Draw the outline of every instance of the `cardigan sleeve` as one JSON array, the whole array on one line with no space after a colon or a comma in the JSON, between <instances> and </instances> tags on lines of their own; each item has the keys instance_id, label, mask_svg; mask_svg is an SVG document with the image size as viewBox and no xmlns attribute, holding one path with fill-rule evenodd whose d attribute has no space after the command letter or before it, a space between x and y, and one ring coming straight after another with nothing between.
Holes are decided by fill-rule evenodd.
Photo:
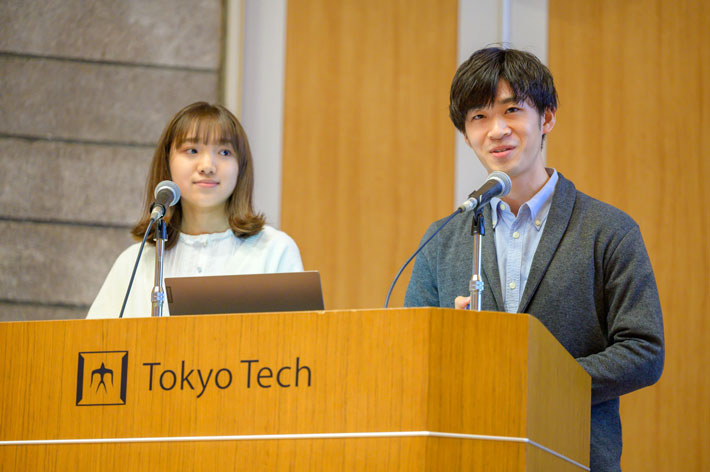
<instances>
[{"instance_id":1,"label":"cardigan sleeve","mask_svg":"<svg viewBox=\"0 0 710 472\"><path fill-rule=\"evenodd\" d=\"M404 307L440 307L440 300L437 286L436 269L432 264L432 259L430 256L430 251L435 250L437 241L433 241L423 250L416 257L408 286L406 292L404 303ZM430 237L438 227L438 222L432 224L425 233L420 242L420 245Z\"/></svg>"},{"instance_id":2,"label":"cardigan sleeve","mask_svg":"<svg viewBox=\"0 0 710 472\"><path fill-rule=\"evenodd\" d=\"M634 225L621 239L618 245L610 250L604 261L604 291L603 298L607 316L603 327L607 340L607 347L600 352L576 359L592 377L592 404L600 403L652 384L660 378L664 362L664 338L661 308L653 270L638 226Z\"/></svg>"}]
</instances>

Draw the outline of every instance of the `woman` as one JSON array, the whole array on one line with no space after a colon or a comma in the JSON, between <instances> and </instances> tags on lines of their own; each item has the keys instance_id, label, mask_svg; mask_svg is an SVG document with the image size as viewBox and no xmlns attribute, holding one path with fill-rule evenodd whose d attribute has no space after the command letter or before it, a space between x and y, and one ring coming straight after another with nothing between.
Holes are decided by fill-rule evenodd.
<instances>
[{"instance_id":1,"label":"woman","mask_svg":"<svg viewBox=\"0 0 710 472\"><path fill-rule=\"evenodd\" d=\"M173 180L180 189L182 199L166 213L167 235L164 256L164 277L303 271L298 247L289 236L265 224L263 215L254 213L252 202L253 184L253 165L247 137L236 117L222 106L198 101L180 110L167 125L156 148L147 182L145 207L142 220L133 228L132 235L141 241L149 224L153 190L160 181ZM116 260L89 311L87 318L118 317L139 249L140 243L128 247ZM151 316L150 294L153 287L155 255L152 227L148 239L152 245L144 248L123 317ZM162 313L169 314L166 303Z\"/></svg>"}]
</instances>

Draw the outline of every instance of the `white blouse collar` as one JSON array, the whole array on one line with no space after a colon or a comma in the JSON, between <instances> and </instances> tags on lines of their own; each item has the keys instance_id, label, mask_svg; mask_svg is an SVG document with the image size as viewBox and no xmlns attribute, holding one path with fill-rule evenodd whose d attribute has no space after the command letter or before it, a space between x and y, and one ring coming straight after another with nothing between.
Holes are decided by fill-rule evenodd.
<instances>
[{"instance_id":1,"label":"white blouse collar","mask_svg":"<svg viewBox=\"0 0 710 472\"><path fill-rule=\"evenodd\" d=\"M185 244L189 246L201 246L203 247L209 244L218 242L226 239L230 237L234 234L231 228L222 232L214 233L210 233L195 235L186 234L181 232L178 241L179 244Z\"/></svg>"}]
</instances>

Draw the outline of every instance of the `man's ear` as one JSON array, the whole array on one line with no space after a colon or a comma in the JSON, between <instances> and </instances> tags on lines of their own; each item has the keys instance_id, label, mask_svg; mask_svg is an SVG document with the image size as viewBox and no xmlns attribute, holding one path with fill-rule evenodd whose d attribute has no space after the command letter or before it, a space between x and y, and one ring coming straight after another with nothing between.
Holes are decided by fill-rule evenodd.
<instances>
[{"instance_id":1,"label":"man's ear","mask_svg":"<svg viewBox=\"0 0 710 472\"><path fill-rule=\"evenodd\" d=\"M541 118L542 122L541 128L544 135L548 134L553 128L556 122L556 109L550 108L546 109Z\"/></svg>"}]
</instances>

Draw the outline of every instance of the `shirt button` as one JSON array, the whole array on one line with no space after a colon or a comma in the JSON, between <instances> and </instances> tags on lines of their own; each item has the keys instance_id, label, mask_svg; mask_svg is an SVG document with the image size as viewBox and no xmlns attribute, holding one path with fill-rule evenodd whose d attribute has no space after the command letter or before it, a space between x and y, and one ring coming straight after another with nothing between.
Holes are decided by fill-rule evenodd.
<instances>
[{"instance_id":1,"label":"shirt button","mask_svg":"<svg viewBox=\"0 0 710 472\"><path fill-rule=\"evenodd\" d=\"M518 233L517 231L513 233L513 237L514 239L518 239L520 236L519 231Z\"/></svg>"},{"instance_id":2,"label":"shirt button","mask_svg":"<svg viewBox=\"0 0 710 472\"><path fill-rule=\"evenodd\" d=\"M542 222L538 219L535 220L535 225L538 227L540 227L541 223Z\"/></svg>"},{"instance_id":3,"label":"shirt button","mask_svg":"<svg viewBox=\"0 0 710 472\"><path fill-rule=\"evenodd\" d=\"M501 209L501 210L505 211L506 209L506 205L501 203L500 207Z\"/></svg>"},{"instance_id":4,"label":"shirt button","mask_svg":"<svg viewBox=\"0 0 710 472\"><path fill-rule=\"evenodd\" d=\"M516 285L515 282L511 282L509 285L510 290L511 289L515 289Z\"/></svg>"}]
</instances>

